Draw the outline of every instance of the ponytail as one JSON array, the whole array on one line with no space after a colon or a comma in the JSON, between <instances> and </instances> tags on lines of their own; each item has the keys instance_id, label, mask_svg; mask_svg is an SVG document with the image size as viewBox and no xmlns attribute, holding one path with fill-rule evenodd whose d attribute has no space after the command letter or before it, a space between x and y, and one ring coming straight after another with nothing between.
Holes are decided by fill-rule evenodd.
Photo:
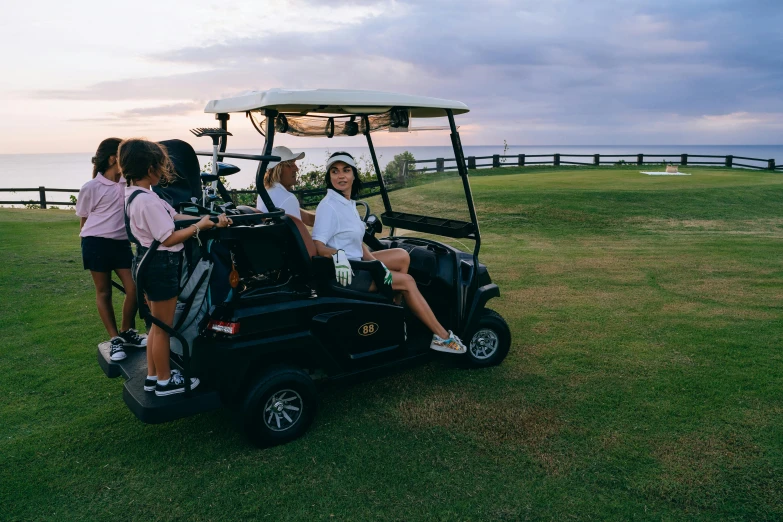
<instances>
[{"instance_id":1,"label":"ponytail","mask_svg":"<svg viewBox=\"0 0 783 522\"><path fill-rule=\"evenodd\" d=\"M107 138L100 143L95 155L91 159L93 166L92 178L95 178L98 173L104 173L110 167L109 162L109 158L112 156L117 156L118 148L122 140L118 138Z\"/></svg>"}]
</instances>

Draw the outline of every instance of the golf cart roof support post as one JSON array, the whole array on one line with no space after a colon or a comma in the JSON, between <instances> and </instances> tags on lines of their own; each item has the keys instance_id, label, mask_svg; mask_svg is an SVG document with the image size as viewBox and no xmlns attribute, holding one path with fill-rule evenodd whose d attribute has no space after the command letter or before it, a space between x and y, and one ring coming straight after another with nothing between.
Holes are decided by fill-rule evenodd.
<instances>
[{"instance_id":1,"label":"golf cart roof support post","mask_svg":"<svg viewBox=\"0 0 783 522\"><path fill-rule=\"evenodd\" d=\"M256 191L264 203L269 213L278 210L272 201L267 192L264 185L264 177L270 160L262 160L259 164L256 175ZM270 109L265 109L266 125L266 130L264 152L264 156L270 156L273 147L275 128L275 121L278 111Z\"/></svg>"},{"instance_id":2,"label":"golf cart roof support post","mask_svg":"<svg viewBox=\"0 0 783 522\"><path fill-rule=\"evenodd\" d=\"M379 166L377 158L370 133L369 119L366 115L361 117L364 120L365 134L370 152L376 176L379 183L379 188L384 205L385 211L388 213L392 212L392 208L382 175Z\"/></svg>"},{"instance_id":3,"label":"golf cart roof support post","mask_svg":"<svg viewBox=\"0 0 783 522\"><path fill-rule=\"evenodd\" d=\"M228 127L227 123L230 118L230 115L226 113L219 113L215 115L215 119L219 120L220 124L220 128L226 131ZM228 138L227 134L220 137L219 152L225 152L227 147L227 142ZM218 161L223 161L223 156L218 155Z\"/></svg>"},{"instance_id":4,"label":"golf cart roof support post","mask_svg":"<svg viewBox=\"0 0 783 522\"><path fill-rule=\"evenodd\" d=\"M480 249L481 242L480 231L468 176L468 170L465 162L464 155L459 134L455 123L453 111L450 109L445 109L451 130L451 139L458 170L462 180L470 215L474 228L475 243L473 255L473 261L472 280L470 284L473 288L473 295L475 296L478 290L479 279L478 275L479 269L479 261L478 256ZM460 326L462 326L467 317L460 317ZM462 311L467 314L467 309Z\"/></svg>"},{"instance_id":5,"label":"golf cart roof support post","mask_svg":"<svg viewBox=\"0 0 783 522\"><path fill-rule=\"evenodd\" d=\"M468 171L466 166L460 138L456 126L452 109L445 109L447 114L451 130L451 139L458 171L462 179L471 220L474 227L475 242L474 255L477 268L478 264L478 256L481 241L479 227L470 185L468 177Z\"/></svg>"}]
</instances>

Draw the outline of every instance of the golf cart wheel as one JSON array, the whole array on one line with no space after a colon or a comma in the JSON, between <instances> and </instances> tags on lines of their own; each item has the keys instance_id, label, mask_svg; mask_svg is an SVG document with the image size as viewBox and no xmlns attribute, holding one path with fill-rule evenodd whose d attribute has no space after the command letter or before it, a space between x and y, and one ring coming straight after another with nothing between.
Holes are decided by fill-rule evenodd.
<instances>
[{"instance_id":1,"label":"golf cart wheel","mask_svg":"<svg viewBox=\"0 0 783 522\"><path fill-rule=\"evenodd\" d=\"M467 350L463 360L468 367L488 367L500 364L505 358L509 352L511 337L509 327L501 315L490 309L484 309L476 329L468 336L464 340Z\"/></svg>"},{"instance_id":2,"label":"golf cart wheel","mask_svg":"<svg viewBox=\"0 0 783 522\"><path fill-rule=\"evenodd\" d=\"M260 447L268 447L289 442L304 434L314 419L317 408L317 395L315 385L309 375L297 368L286 366L280 366L271 368L259 376L249 390L241 409L241 420L245 431L252 443Z\"/></svg>"}]
</instances>

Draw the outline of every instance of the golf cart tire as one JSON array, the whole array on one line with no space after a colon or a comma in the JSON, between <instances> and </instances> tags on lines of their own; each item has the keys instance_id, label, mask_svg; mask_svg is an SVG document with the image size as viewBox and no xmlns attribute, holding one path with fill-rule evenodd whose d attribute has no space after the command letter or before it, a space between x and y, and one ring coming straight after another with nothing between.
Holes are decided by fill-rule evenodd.
<instances>
[{"instance_id":1,"label":"golf cart tire","mask_svg":"<svg viewBox=\"0 0 783 522\"><path fill-rule=\"evenodd\" d=\"M314 419L317 409L317 391L314 383L308 374L294 366L274 366L259 375L250 387L241 407L240 420L246 435L253 444L261 448L284 444L294 440L305 433Z\"/></svg>"},{"instance_id":2,"label":"golf cart tire","mask_svg":"<svg viewBox=\"0 0 783 522\"><path fill-rule=\"evenodd\" d=\"M462 359L464 365L469 368L484 368L499 365L505 358L509 352L511 341L511 335L510 330L504 318L493 310L485 308L482 313L477 326L469 335L464 338L464 342L468 350Z\"/></svg>"}]
</instances>

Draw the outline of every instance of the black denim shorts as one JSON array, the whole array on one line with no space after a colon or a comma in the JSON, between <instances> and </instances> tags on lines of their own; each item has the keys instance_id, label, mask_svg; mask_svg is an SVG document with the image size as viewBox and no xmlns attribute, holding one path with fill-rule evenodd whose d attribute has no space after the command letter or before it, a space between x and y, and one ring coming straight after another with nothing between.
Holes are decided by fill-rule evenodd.
<instances>
[{"instance_id":1,"label":"black denim shorts","mask_svg":"<svg viewBox=\"0 0 783 522\"><path fill-rule=\"evenodd\" d=\"M157 250L145 271L142 283L142 289L149 301L165 301L177 297L179 293L181 266L183 251L173 252L169 251ZM133 261L133 267L132 271L135 281L137 277L137 267L148 249L140 246L137 249L137 254Z\"/></svg>"},{"instance_id":2,"label":"black denim shorts","mask_svg":"<svg viewBox=\"0 0 783 522\"><path fill-rule=\"evenodd\" d=\"M119 240L93 236L81 237L81 246L84 269L96 272L102 272L109 273L117 269L130 269L133 256L129 241L125 240Z\"/></svg>"}]
</instances>

